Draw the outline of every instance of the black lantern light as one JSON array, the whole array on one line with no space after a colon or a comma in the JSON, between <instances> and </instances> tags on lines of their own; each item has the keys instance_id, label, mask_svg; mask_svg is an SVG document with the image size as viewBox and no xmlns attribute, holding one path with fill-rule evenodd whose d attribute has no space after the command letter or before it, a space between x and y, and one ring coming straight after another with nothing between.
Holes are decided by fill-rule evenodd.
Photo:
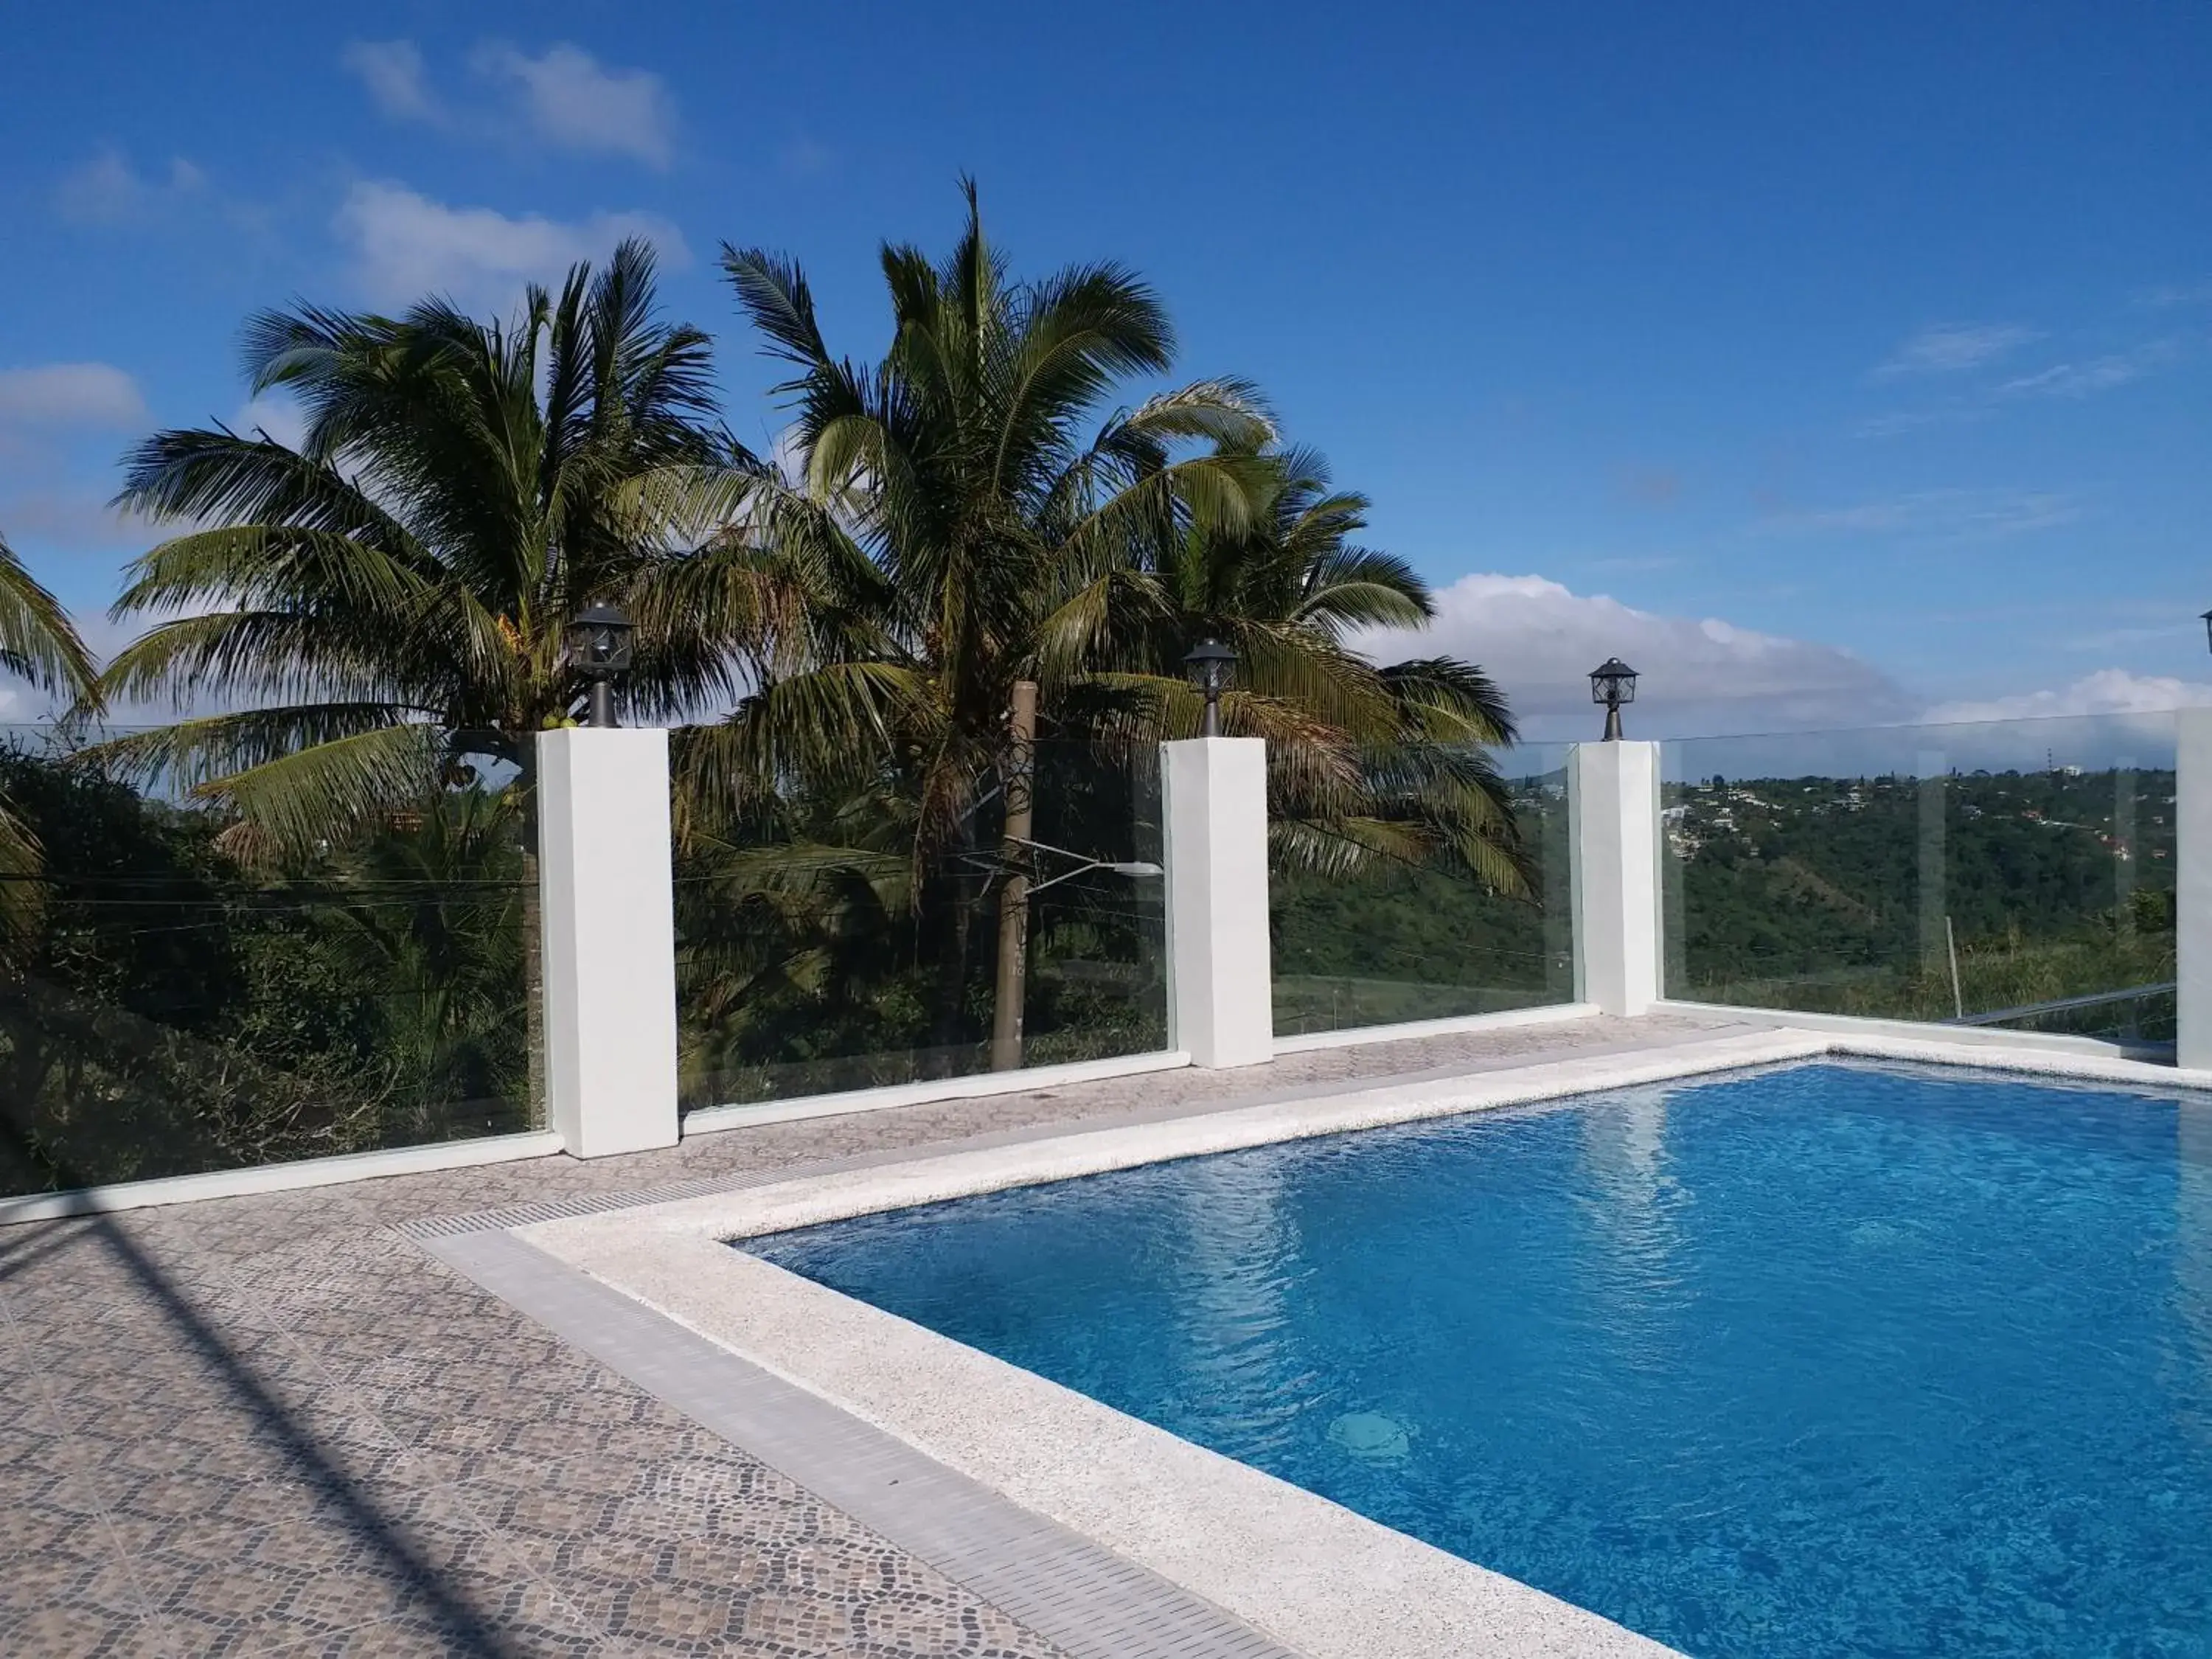
<instances>
[{"instance_id":1,"label":"black lantern light","mask_svg":"<svg viewBox=\"0 0 2212 1659\"><path fill-rule=\"evenodd\" d=\"M569 626L567 636L568 665L589 686L588 726L611 728L617 725L612 702L612 684L628 672L632 664L634 623L626 611L612 605L597 604L582 611Z\"/></svg>"},{"instance_id":2,"label":"black lantern light","mask_svg":"<svg viewBox=\"0 0 2212 1659\"><path fill-rule=\"evenodd\" d=\"M1200 735L1210 738L1220 736L1218 704L1221 694L1231 684L1237 656L1232 648L1211 637L1200 642L1182 659L1190 681L1203 692L1206 702Z\"/></svg>"},{"instance_id":3,"label":"black lantern light","mask_svg":"<svg viewBox=\"0 0 2212 1659\"><path fill-rule=\"evenodd\" d=\"M1615 656L1590 673L1594 702L1607 708L1603 741L1620 741L1622 737L1620 708L1635 700L1637 672Z\"/></svg>"}]
</instances>

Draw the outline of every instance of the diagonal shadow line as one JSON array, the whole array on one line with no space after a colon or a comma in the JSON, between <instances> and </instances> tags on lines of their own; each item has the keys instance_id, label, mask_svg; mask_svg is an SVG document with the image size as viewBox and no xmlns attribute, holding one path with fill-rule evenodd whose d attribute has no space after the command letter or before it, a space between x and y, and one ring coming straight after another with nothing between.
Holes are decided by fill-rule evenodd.
<instances>
[{"instance_id":1,"label":"diagonal shadow line","mask_svg":"<svg viewBox=\"0 0 2212 1659\"><path fill-rule=\"evenodd\" d=\"M441 1577L367 1492L333 1462L312 1434L275 1395L110 1214L100 1213L89 1228L122 1262L203 1362L221 1377L261 1428L274 1436L303 1480L335 1497L356 1535L368 1538L385 1559L401 1571L404 1586L425 1597L449 1653L501 1659L522 1651ZM33 1167L31 1145L16 1124L0 1112L0 1146L21 1158L25 1167ZM65 1188L94 1184L42 1150L40 1154ZM63 1248L59 1238L47 1249Z\"/></svg>"},{"instance_id":2,"label":"diagonal shadow line","mask_svg":"<svg viewBox=\"0 0 2212 1659\"><path fill-rule=\"evenodd\" d=\"M70 1235L56 1229L43 1237L33 1237L18 1245L0 1237L0 1285L18 1275L45 1257L58 1254L67 1248Z\"/></svg>"}]
</instances>

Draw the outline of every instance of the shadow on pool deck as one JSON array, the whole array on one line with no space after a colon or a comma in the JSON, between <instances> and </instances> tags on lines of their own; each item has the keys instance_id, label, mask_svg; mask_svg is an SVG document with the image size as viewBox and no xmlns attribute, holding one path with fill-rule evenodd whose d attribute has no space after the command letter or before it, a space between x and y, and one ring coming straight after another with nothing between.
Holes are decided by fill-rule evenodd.
<instances>
[{"instance_id":1,"label":"shadow on pool deck","mask_svg":"<svg viewBox=\"0 0 2212 1659\"><path fill-rule=\"evenodd\" d=\"M1567 1026L1316 1052L1236 1074L1193 1072L725 1132L659 1153L584 1164L562 1158L0 1228L0 1653L593 1654L649 1650L1050 1659L1055 1646L749 1455L672 1411L431 1258L396 1227L426 1217L777 1168L1181 1103L1192 1110L1259 1091L1516 1054L1559 1054L1623 1040L1628 1023L1591 1019ZM1637 1022L1638 1037L1694 1022Z\"/></svg>"},{"instance_id":2,"label":"shadow on pool deck","mask_svg":"<svg viewBox=\"0 0 2212 1659\"><path fill-rule=\"evenodd\" d=\"M202 1653L589 1654L667 1644L692 1650L931 1652L1047 1656L1055 1650L448 1273L337 1189L272 1199L110 1215L0 1230L0 1418L6 1421L0 1499L10 1518L0 1550L0 1652L29 1655Z\"/></svg>"},{"instance_id":3,"label":"shadow on pool deck","mask_svg":"<svg viewBox=\"0 0 2212 1659\"><path fill-rule=\"evenodd\" d=\"M478 1604L422 1527L421 1509L380 1492L370 1471L384 1450L323 1422L319 1403L286 1389L296 1374L253 1364L249 1346L226 1340L184 1287L112 1215L0 1235L0 1307L7 1310L13 1359L28 1362L28 1375L10 1376L15 1453L43 1488L10 1503L10 1577L40 1589L85 1583L82 1569L112 1582L91 1606L11 1609L0 1636L11 1651L185 1650L186 1626L206 1625L211 1647L264 1646L276 1620L313 1626L312 1572L300 1583L272 1559L263 1581L286 1592L270 1607L250 1592L196 1606L192 1584L159 1570L163 1556L131 1549L154 1511L131 1513L131 1498L187 1498L216 1503L173 1516L201 1543L238 1542L242 1562L264 1540L225 1534L220 1511L224 1498L258 1483L279 1482L312 1514L316 1529L350 1544L348 1577L372 1582L415 1632L454 1653L496 1656L519 1650L501 1628L506 1607ZM65 1321L78 1314L115 1341L75 1346L39 1316L50 1303ZM228 1443L195 1443L181 1433L197 1407L220 1414ZM57 1391L57 1383L89 1380L62 1356L87 1357L120 1389ZM141 1368L165 1347L190 1381ZM85 1301L43 1281L65 1269L68 1281L88 1281ZM0 1134L27 1164L31 1150L10 1125L0 1123ZM15 1313L16 1282L32 1288L27 1317ZM112 1546L117 1559L100 1564L99 1543ZM88 1185L62 1169L63 1186ZM234 1461L238 1447L252 1448L251 1461ZM84 1258L88 1249L105 1256L96 1267Z\"/></svg>"}]
</instances>

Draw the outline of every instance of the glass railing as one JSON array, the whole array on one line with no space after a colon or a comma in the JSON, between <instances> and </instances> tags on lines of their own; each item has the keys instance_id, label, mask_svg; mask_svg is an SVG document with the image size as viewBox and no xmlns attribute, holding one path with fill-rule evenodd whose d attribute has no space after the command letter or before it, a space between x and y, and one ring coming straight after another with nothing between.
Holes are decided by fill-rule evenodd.
<instances>
[{"instance_id":1,"label":"glass railing","mask_svg":"<svg viewBox=\"0 0 2212 1659\"><path fill-rule=\"evenodd\" d=\"M2175 722L2169 714L2043 720L1679 741L1664 744L1662 806L1668 994L1701 1001L2163 1041L2173 1036Z\"/></svg>"},{"instance_id":2,"label":"glass railing","mask_svg":"<svg viewBox=\"0 0 2212 1659\"><path fill-rule=\"evenodd\" d=\"M538 1125L526 943L535 876L525 850L523 792L452 764L427 771L422 796L293 857L252 847L234 819L208 805L133 787L77 738L41 727L0 733L0 800L17 830L0 892L0 1195L198 1172L525 1130Z\"/></svg>"},{"instance_id":3,"label":"glass railing","mask_svg":"<svg viewBox=\"0 0 2212 1659\"><path fill-rule=\"evenodd\" d=\"M1277 813L1271 825L1270 884L1275 1034L1283 1036L1472 1015L1569 1001L1573 994L1570 852L1565 747L1534 745L1499 752L1492 760L1508 827L1499 842L1504 864L1456 849L1409 798L1372 821L1337 821Z\"/></svg>"},{"instance_id":4,"label":"glass railing","mask_svg":"<svg viewBox=\"0 0 2212 1659\"><path fill-rule=\"evenodd\" d=\"M678 1003L686 1111L1152 1051L1165 1048L1164 902L1157 751L1116 758L1070 740L1037 744L1030 835L1009 856L1003 799L994 788L916 854L915 816L898 787L887 783L878 795L781 806L772 823L746 833L724 825L695 835L679 851L677 871ZM1011 872L1026 879L1025 930L1008 939L1002 905ZM1000 1034L1002 998L1022 1013L1018 1042Z\"/></svg>"}]
</instances>

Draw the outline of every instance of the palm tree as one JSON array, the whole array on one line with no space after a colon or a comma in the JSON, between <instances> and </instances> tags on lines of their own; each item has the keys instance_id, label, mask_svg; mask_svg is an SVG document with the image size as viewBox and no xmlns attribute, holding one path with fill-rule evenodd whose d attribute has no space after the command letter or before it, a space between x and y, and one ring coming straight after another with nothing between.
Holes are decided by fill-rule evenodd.
<instances>
[{"instance_id":1,"label":"palm tree","mask_svg":"<svg viewBox=\"0 0 2212 1659\"><path fill-rule=\"evenodd\" d=\"M708 337L657 318L651 250L626 241L599 273L577 264L556 296L532 287L517 324L482 323L434 300L396 319L302 307L258 316L246 331L246 368L253 391L289 390L307 416L299 447L222 428L160 432L130 455L122 505L195 526L139 557L112 611L118 620L167 614L109 663L95 690L108 699L214 700L234 707L100 745L102 759L182 785L236 814L226 843L243 857L274 860L352 840L445 785L502 777L520 789L526 850L532 734L567 722L579 688L563 653L568 623L594 600L623 604L636 622L635 662L622 696L642 717L659 720L737 695L734 648L758 628L774 587L743 539L687 544L685 477L750 459L714 427ZM535 990L535 884L526 881L521 946Z\"/></svg>"},{"instance_id":2,"label":"palm tree","mask_svg":"<svg viewBox=\"0 0 2212 1659\"><path fill-rule=\"evenodd\" d=\"M756 665L754 690L726 723L689 748L696 799L739 820L776 817L775 803L796 793L833 822L854 823L858 801L906 829L912 903L945 915L939 1041L949 1041L970 954L966 928L987 885L948 872L994 803L1001 825L995 1064L1018 1063L1034 720L1128 757L1198 726L1201 705L1181 676L1182 654L1207 633L1232 640L1248 659L1247 689L1231 702L1235 728L1268 738L1280 804L1304 817L1279 830L1316 865L1448 849L1491 884L1518 890L1509 811L1480 745L1512 738L1503 700L1480 672L1443 658L1377 671L1343 642L1349 628L1425 621L1433 606L1403 562L1352 545L1366 503L1329 490L1316 457L1273 449L1273 426L1250 386L1218 379L1120 404L1128 380L1171 368L1173 333L1151 290L1118 266L1076 267L1036 283L1014 283L986 239L972 183L963 236L941 265L906 246L882 250L895 332L887 355L872 367L830 353L799 266L759 250L724 249L724 268L767 351L789 364L793 479L762 467L744 481L744 532L772 547L809 591L805 629ZM793 848L814 868L854 880L879 869L882 848Z\"/></svg>"},{"instance_id":3,"label":"palm tree","mask_svg":"<svg viewBox=\"0 0 2212 1659\"><path fill-rule=\"evenodd\" d=\"M85 698L96 676L90 656L61 603L35 580L3 538L0 539L0 667L46 691L76 700ZM36 878L42 866L42 853L35 836L0 797L0 934L16 940L39 910Z\"/></svg>"},{"instance_id":4,"label":"palm tree","mask_svg":"<svg viewBox=\"0 0 2212 1659\"><path fill-rule=\"evenodd\" d=\"M1159 549L1148 579L1128 584L1124 647L1134 672L1096 674L1095 684L1169 709L1181 687L1182 654L1203 638L1220 639L1238 653L1237 686L1224 701L1224 729L1271 737L1271 830L1279 856L1320 872L1346 874L1382 861L1440 862L1509 896L1526 893L1527 874L1508 798L1488 752L1517 739L1507 699L1480 668L1443 655L1377 665L1356 647L1361 629L1425 627L1436 611L1428 585L1403 559L1358 544L1370 503L1364 495L1333 489L1326 460L1310 449L1262 451L1250 507L1225 520L1199 510Z\"/></svg>"},{"instance_id":5,"label":"palm tree","mask_svg":"<svg viewBox=\"0 0 2212 1659\"><path fill-rule=\"evenodd\" d=\"M98 682L106 697L246 703L105 745L107 754L235 809L247 851L295 850L337 838L418 799L424 778L462 756L526 768L532 733L567 721L578 688L564 658L565 630L580 609L598 599L627 605L637 623L636 663L624 695L650 718L733 696L731 646L757 623L762 593L744 544L689 550L676 541L683 505L666 479L743 453L714 428L708 337L656 319L651 250L625 242L598 275L579 264L556 297L532 288L519 324L482 323L434 300L395 319L305 307L258 316L246 330L246 367L253 391L289 390L308 416L300 447L219 428L158 433L131 454L120 505L197 525L139 557L112 613L118 620L190 611L157 623L118 653Z\"/></svg>"},{"instance_id":6,"label":"palm tree","mask_svg":"<svg viewBox=\"0 0 2212 1659\"><path fill-rule=\"evenodd\" d=\"M806 279L795 264L759 250L724 249L724 268L765 348L796 371L777 391L794 405L795 483L765 467L742 479L745 528L804 578L810 597L802 631L787 636L732 718L689 756L707 798L739 813L802 777L814 791L879 792L905 804L917 897L943 888L941 859L975 839L975 817L991 795L1005 796L1001 915L1001 1017L1018 973L1026 901L1020 830L1033 732L1015 713L1053 700L1091 666L1093 636L1146 541L1194 502L1235 523L1252 454L1273 430L1251 388L1237 380L1202 380L1115 409L1111 401L1131 378L1169 370L1174 339L1163 307L1142 282L1112 264L1071 268L1038 283L1015 284L986 239L972 183L965 234L941 265L909 246L882 250L895 331L888 355L872 368L833 356L821 334ZM966 968L970 902L951 904L941 1024L951 1024Z\"/></svg>"}]
</instances>

